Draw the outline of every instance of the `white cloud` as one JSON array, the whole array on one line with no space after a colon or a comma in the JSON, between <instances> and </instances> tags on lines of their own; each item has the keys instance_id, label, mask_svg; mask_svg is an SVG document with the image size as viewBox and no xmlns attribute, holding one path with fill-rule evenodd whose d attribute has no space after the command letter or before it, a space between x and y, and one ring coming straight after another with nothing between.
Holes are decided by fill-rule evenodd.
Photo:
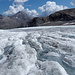
<instances>
[{"instance_id":1,"label":"white cloud","mask_svg":"<svg viewBox=\"0 0 75 75\"><path fill-rule=\"evenodd\" d=\"M71 3L71 5L75 6L75 0L72 0Z\"/></svg>"},{"instance_id":2,"label":"white cloud","mask_svg":"<svg viewBox=\"0 0 75 75\"><path fill-rule=\"evenodd\" d=\"M33 17L37 17L39 15L36 10L29 10L28 8L24 10L26 14L27 13L29 16Z\"/></svg>"},{"instance_id":3,"label":"white cloud","mask_svg":"<svg viewBox=\"0 0 75 75\"><path fill-rule=\"evenodd\" d=\"M14 3L23 3L29 1L27 0L14 0Z\"/></svg>"},{"instance_id":4,"label":"white cloud","mask_svg":"<svg viewBox=\"0 0 75 75\"><path fill-rule=\"evenodd\" d=\"M2 14L9 15L14 15L16 13L20 11L23 11L24 9L25 8L21 5L12 5L14 6L9 6L9 7L8 11L7 11Z\"/></svg>"},{"instance_id":5,"label":"white cloud","mask_svg":"<svg viewBox=\"0 0 75 75\"><path fill-rule=\"evenodd\" d=\"M9 15L13 15L20 11L23 11L29 15L29 16L34 17L38 16L39 15L35 9L34 10L30 10L27 8L28 9L24 9L23 3L29 0L14 0L12 7L11 5L10 5L8 10L2 14ZM30 6L31 6L31 5L30 4Z\"/></svg>"},{"instance_id":6,"label":"white cloud","mask_svg":"<svg viewBox=\"0 0 75 75\"><path fill-rule=\"evenodd\" d=\"M8 10L5 12L3 13L6 15L13 15L20 11L24 11L26 13L30 16L32 17L36 17L40 15L38 13L35 9L33 10L29 10L28 8L26 9L24 8L23 3L29 1L27 0L14 0L13 3L12 7L11 5L10 5ZM56 4L56 2L47 1L46 4L38 8L40 11L41 9L41 15L39 16L47 16L57 11L62 10L68 8L67 6L59 5ZM31 6L31 5L30 4L30 6Z\"/></svg>"},{"instance_id":7,"label":"white cloud","mask_svg":"<svg viewBox=\"0 0 75 75\"><path fill-rule=\"evenodd\" d=\"M3 14L8 15L13 15L20 11L23 11L24 10L23 3L29 0L14 0L13 3L12 7L11 5L10 5L8 10L3 13ZM16 3L16 4L15 5L15 3Z\"/></svg>"},{"instance_id":8,"label":"white cloud","mask_svg":"<svg viewBox=\"0 0 75 75\"><path fill-rule=\"evenodd\" d=\"M46 4L41 7L37 8L40 10L41 10L42 13L41 16L47 16L55 12L61 10L69 8L66 6L61 5L57 5L56 2L47 1Z\"/></svg>"}]
</instances>

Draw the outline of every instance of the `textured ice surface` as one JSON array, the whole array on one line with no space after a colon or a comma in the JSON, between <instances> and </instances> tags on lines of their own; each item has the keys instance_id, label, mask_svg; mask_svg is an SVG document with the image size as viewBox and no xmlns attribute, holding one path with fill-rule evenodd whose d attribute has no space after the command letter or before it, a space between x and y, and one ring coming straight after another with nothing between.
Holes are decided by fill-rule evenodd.
<instances>
[{"instance_id":1,"label":"textured ice surface","mask_svg":"<svg viewBox=\"0 0 75 75\"><path fill-rule=\"evenodd\" d=\"M9 30L0 30L0 75L75 75L75 26L65 26L63 27L46 27L30 28L25 28Z\"/></svg>"},{"instance_id":2,"label":"textured ice surface","mask_svg":"<svg viewBox=\"0 0 75 75\"><path fill-rule=\"evenodd\" d=\"M63 62L72 67L75 67L75 55L70 55L72 56L67 55L67 57L66 55L63 61Z\"/></svg>"}]
</instances>

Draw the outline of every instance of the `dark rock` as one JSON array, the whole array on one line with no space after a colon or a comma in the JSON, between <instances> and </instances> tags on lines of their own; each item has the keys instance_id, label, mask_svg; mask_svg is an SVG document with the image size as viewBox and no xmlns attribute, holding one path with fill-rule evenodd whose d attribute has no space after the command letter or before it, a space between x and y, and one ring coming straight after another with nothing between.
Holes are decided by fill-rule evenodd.
<instances>
[{"instance_id":1,"label":"dark rock","mask_svg":"<svg viewBox=\"0 0 75 75\"><path fill-rule=\"evenodd\" d=\"M0 15L0 29L9 29L16 28L27 27L26 24L27 26L26 22L30 20L31 20L29 16L23 12L21 11L12 16L4 16Z\"/></svg>"},{"instance_id":2,"label":"dark rock","mask_svg":"<svg viewBox=\"0 0 75 75\"><path fill-rule=\"evenodd\" d=\"M29 24L27 25L32 27L33 26L49 26L62 25L68 22L70 22L71 25L72 23L71 24L72 21L75 22L75 8L71 9L67 9L56 12L46 17L40 17L34 18L26 24Z\"/></svg>"},{"instance_id":3,"label":"dark rock","mask_svg":"<svg viewBox=\"0 0 75 75\"><path fill-rule=\"evenodd\" d=\"M36 17L32 19L25 13L22 11L20 11L14 15L10 16L6 16L0 15L0 29L8 29L15 28L28 27L41 26L49 26L62 25L75 25L75 8L71 9L67 9L56 12L46 17Z\"/></svg>"},{"instance_id":4,"label":"dark rock","mask_svg":"<svg viewBox=\"0 0 75 75\"><path fill-rule=\"evenodd\" d=\"M42 17L36 17L31 20L27 22L27 23L29 27L38 26L38 25L46 22L44 18Z\"/></svg>"},{"instance_id":5,"label":"dark rock","mask_svg":"<svg viewBox=\"0 0 75 75\"><path fill-rule=\"evenodd\" d=\"M47 17L49 21L68 21L75 20L75 8L71 9L67 9L56 12L52 14Z\"/></svg>"}]
</instances>

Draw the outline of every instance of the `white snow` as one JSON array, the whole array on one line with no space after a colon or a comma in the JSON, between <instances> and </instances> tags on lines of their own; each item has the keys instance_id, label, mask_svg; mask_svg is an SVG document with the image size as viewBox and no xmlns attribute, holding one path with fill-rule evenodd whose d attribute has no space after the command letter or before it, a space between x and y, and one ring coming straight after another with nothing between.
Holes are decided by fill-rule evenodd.
<instances>
[{"instance_id":1,"label":"white snow","mask_svg":"<svg viewBox=\"0 0 75 75\"><path fill-rule=\"evenodd\" d=\"M0 75L75 75L75 26L56 26L52 27L47 26L49 27L43 27L23 28L7 30L0 30Z\"/></svg>"}]
</instances>

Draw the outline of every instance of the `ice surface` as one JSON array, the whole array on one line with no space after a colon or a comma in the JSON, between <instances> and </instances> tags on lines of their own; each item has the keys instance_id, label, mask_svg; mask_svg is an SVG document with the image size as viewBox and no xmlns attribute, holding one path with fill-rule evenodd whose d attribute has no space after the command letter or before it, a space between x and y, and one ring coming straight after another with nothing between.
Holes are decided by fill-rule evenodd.
<instances>
[{"instance_id":1,"label":"ice surface","mask_svg":"<svg viewBox=\"0 0 75 75\"><path fill-rule=\"evenodd\" d=\"M63 62L72 67L75 67L75 55L70 55L72 56L67 55L67 57L66 55L63 61Z\"/></svg>"},{"instance_id":2,"label":"ice surface","mask_svg":"<svg viewBox=\"0 0 75 75\"><path fill-rule=\"evenodd\" d=\"M75 26L57 26L55 27L45 27L29 28L14 29L10 30L0 30L0 75L75 75Z\"/></svg>"}]
</instances>

